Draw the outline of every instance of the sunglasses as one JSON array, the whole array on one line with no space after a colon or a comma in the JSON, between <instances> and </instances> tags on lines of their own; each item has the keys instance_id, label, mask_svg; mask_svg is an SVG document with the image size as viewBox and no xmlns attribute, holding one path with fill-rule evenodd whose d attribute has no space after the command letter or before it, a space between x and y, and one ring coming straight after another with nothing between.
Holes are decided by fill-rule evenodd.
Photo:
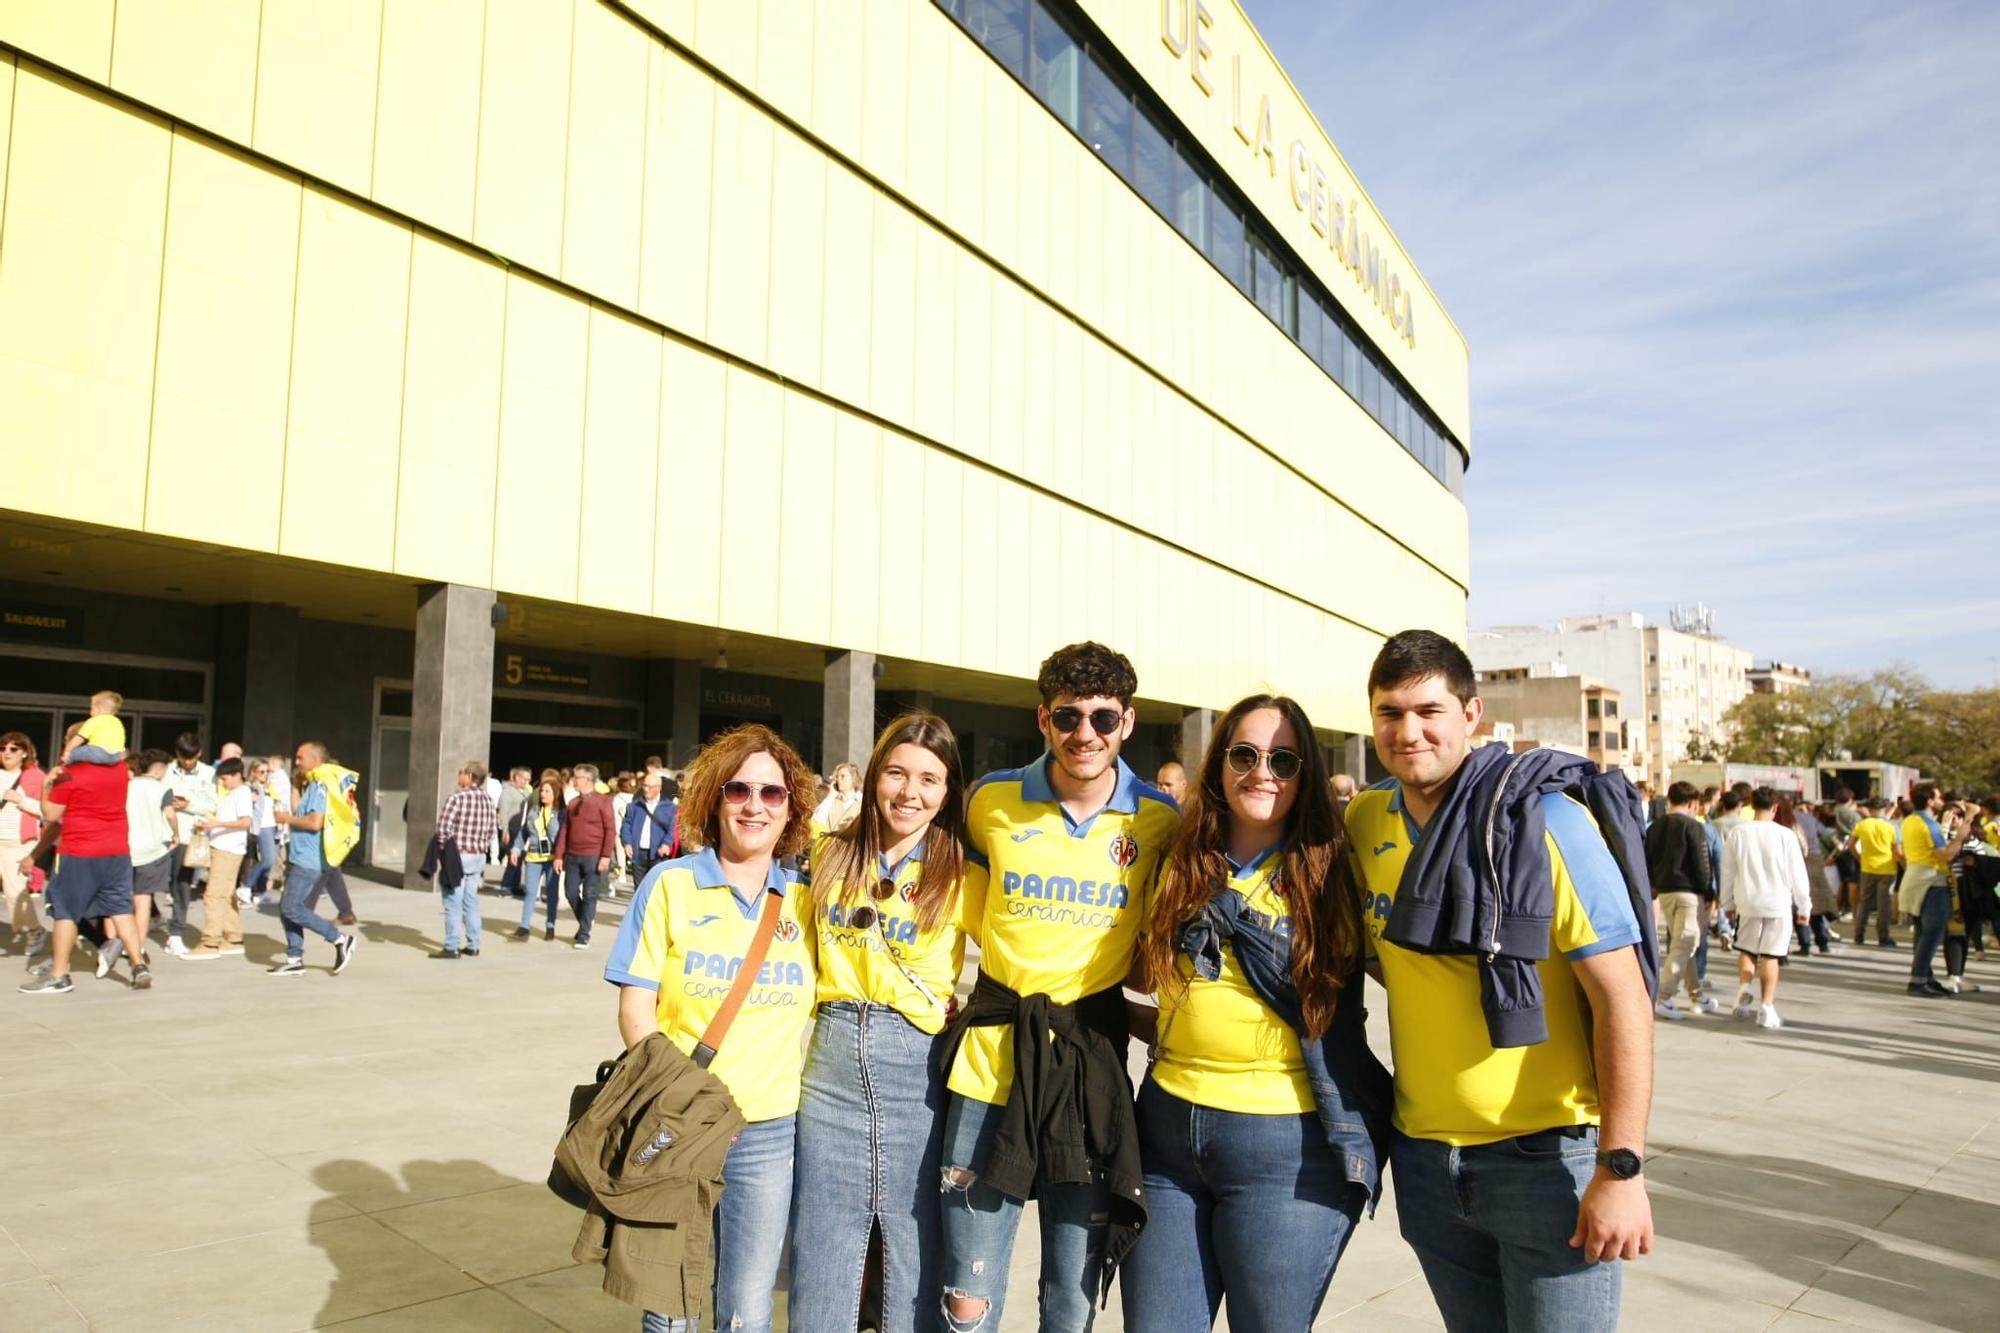
<instances>
[{"instance_id":1,"label":"sunglasses","mask_svg":"<svg viewBox=\"0 0 2000 1333\"><path fill-rule=\"evenodd\" d=\"M26 753L25 748L19 745L8 743L10 744L0 745L0 752L19 753Z\"/></svg>"},{"instance_id":2,"label":"sunglasses","mask_svg":"<svg viewBox=\"0 0 2000 1333\"><path fill-rule=\"evenodd\" d=\"M1100 736L1114 735L1123 723L1122 711L1107 707L1095 709L1087 714L1073 706L1063 706L1050 711L1051 721L1060 734L1074 733L1087 718L1095 733Z\"/></svg>"},{"instance_id":3,"label":"sunglasses","mask_svg":"<svg viewBox=\"0 0 2000 1333\"><path fill-rule=\"evenodd\" d=\"M722 788L722 796L726 803L741 805L757 797L767 809L775 810L783 807L789 802L789 789L782 785L759 784L733 780L725 783Z\"/></svg>"},{"instance_id":4,"label":"sunglasses","mask_svg":"<svg viewBox=\"0 0 2000 1333\"><path fill-rule=\"evenodd\" d=\"M1224 754L1230 770L1239 775L1248 775L1255 771L1261 759L1265 761L1273 778L1281 782L1290 781L1299 774L1303 761L1299 754L1288 749L1263 750L1249 743L1239 743L1229 747Z\"/></svg>"},{"instance_id":5,"label":"sunglasses","mask_svg":"<svg viewBox=\"0 0 2000 1333\"><path fill-rule=\"evenodd\" d=\"M849 922L855 929L866 930L874 927L880 916L879 910L871 904L864 903L853 910L849 917ZM887 901L897 893L897 885L893 879L882 877L870 890L870 897L877 903Z\"/></svg>"}]
</instances>

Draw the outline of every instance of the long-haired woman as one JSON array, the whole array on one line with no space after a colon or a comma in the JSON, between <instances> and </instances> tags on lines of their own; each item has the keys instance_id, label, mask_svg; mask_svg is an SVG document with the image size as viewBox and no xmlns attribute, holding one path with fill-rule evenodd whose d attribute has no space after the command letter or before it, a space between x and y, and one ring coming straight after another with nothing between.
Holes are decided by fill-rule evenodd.
<instances>
[{"instance_id":1,"label":"long-haired woman","mask_svg":"<svg viewBox=\"0 0 2000 1333\"><path fill-rule=\"evenodd\" d=\"M724 1160L726 1186L715 1216L712 1316L700 1324L718 1330L770 1333L792 1197L794 1142L804 1039L814 995L813 949L804 927L810 904L781 859L798 854L807 840L813 774L790 746L766 727L745 724L718 735L694 758L685 783L681 832L691 853L656 865L642 880L621 926L603 975L620 988L619 1028L628 1050L657 1030L691 1053L731 990L729 964L748 955L770 894L778 898L778 914L766 958L707 1069L728 1088L747 1124ZM698 1321L648 1311L642 1326L651 1333L684 1333Z\"/></svg>"},{"instance_id":2,"label":"long-haired woman","mask_svg":"<svg viewBox=\"0 0 2000 1333\"><path fill-rule=\"evenodd\" d=\"M851 1333L857 1326L872 1236L879 1236L882 1265L881 1333L905 1333L937 1326L940 1160L944 1097L932 1052L947 1019L969 929L982 918L987 876L964 853L966 783L955 736L943 719L921 711L896 718L881 734L856 785L861 799L854 819L819 837L813 853L812 898L818 968L817 1017L808 1053L798 1123L798 1164L790 1319L800 1333Z\"/></svg>"},{"instance_id":3,"label":"long-haired woman","mask_svg":"<svg viewBox=\"0 0 2000 1333\"><path fill-rule=\"evenodd\" d=\"M553 865L553 849L567 813L560 778L552 769L543 773L532 802L524 809L509 855L512 863L520 868L524 900L522 915L512 938L523 941L530 937L538 904L546 898L545 940L554 940L558 904L561 898L559 869Z\"/></svg>"},{"instance_id":4,"label":"long-haired woman","mask_svg":"<svg viewBox=\"0 0 2000 1333\"><path fill-rule=\"evenodd\" d=\"M1239 702L1217 723L1160 881L1141 951L1141 972L1160 1000L1157 1059L1138 1096L1138 1123L1149 1220L1120 1276L1127 1322L1132 1329L1207 1329L1227 1293L1232 1331L1301 1330L1311 1325L1353 1227L1379 1184L1374 1134L1386 1130L1387 1074L1367 1051L1361 1011L1364 940L1359 902L1344 873L1344 831L1310 721L1296 701L1260 693Z\"/></svg>"}]
</instances>

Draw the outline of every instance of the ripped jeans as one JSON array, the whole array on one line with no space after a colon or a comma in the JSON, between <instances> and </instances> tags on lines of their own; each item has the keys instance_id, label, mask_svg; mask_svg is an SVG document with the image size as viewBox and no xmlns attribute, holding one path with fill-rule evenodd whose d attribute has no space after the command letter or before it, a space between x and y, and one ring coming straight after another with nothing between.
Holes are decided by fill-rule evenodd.
<instances>
[{"instance_id":1,"label":"ripped jeans","mask_svg":"<svg viewBox=\"0 0 2000 1333\"><path fill-rule=\"evenodd\" d=\"M1005 1108L951 1093L943 1149L942 1265L945 1331L959 1333L1013 1327L1002 1320L1013 1243L1024 1205L979 1180ZM1093 1323L1110 1204L1105 1184L1100 1180L1084 1185L1038 1185L1037 1202L1041 1236L1040 1329L1045 1333L1085 1333ZM987 1302L977 1317L962 1319L952 1316L949 1298L959 1295ZM975 1177L967 1188L953 1182L954 1172L969 1169Z\"/></svg>"}]
</instances>

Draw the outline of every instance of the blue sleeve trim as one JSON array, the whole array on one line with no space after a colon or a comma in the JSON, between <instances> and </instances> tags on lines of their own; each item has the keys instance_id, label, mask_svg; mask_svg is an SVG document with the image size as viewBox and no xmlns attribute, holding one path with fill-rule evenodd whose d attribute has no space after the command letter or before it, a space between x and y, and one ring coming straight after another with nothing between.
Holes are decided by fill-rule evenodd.
<instances>
[{"instance_id":1,"label":"blue sleeve trim","mask_svg":"<svg viewBox=\"0 0 2000 1333\"><path fill-rule=\"evenodd\" d=\"M1564 958L1572 962L1619 949L1634 947L1642 941L1635 925L1628 938L1601 939L1595 943L1565 952Z\"/></svg>"},{"instance_id":2,"label":"blue sleeve trim","mask_svg":"<svg viewBox=\"0 0 2000 1333\"><path fill-rule=\"evenodd\" d=\"M607 967L603 978L608 982L617 985L632 985L656 992L659 990L659 982L634 975L628 972Z\"/></svg>"},{"instance_id":3,"label":"blue sleeve trim","mask_svg":"<svg viewBox=\"0 0 2000 1333\"><path fill-rule=\"evenodd\" d=\"M1624 875L1587 810L1561 793L1551 793L1544 799L1545 827L1554 838L1565 867L1600 945L1611 943L1622 945L1638 942L1641 935Z\"/></svg>"}]
</instances>

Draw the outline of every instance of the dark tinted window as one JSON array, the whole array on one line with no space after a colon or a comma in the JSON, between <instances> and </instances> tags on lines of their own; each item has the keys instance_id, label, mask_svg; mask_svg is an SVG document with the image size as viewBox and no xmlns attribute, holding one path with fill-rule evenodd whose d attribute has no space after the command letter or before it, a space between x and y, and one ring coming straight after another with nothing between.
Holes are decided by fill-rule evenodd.
<instances>
[{"instance_id":1,"label":"dark tinted window","mask_svg":"<svg viewBox=\"0 0 2000 1333\"><path fill-rule=\"evenodd\" d=\"M1284 323L1284 276L1276 257L1268 245L1260 238L1253 238L1250 244L1253 283L1252 298L1270 319L1282 327Z\"/></svg>"},{"instance_id":2,"label":"dark tinted window","mask_svg":"<svg viewBox=\"0 0 2000 1333\"><path fill-rule=\"evenodd\" d=\"M1173 200L1174 153L1170 140L1152 117L1141 108L1135 115L1133 122L1133 182L1146 201L1166 218L1175 215Z\"/></svg>"},{"instance_id":3,"label":"dark tinted window","mask_svg":"<svg viewBox=\"0 0 2000 1333\"><path fill-rule=\"evenodd\" d=\"M1083 55L1081 47L1067 29L1058 22L1040 0L1035 0L1032 10L1029 84L1034 93L1066 124L1073 128L1078 124L1079 71Z\"/></svg>"},{"instance_id":4,"label":"dark tinted window","mask_svg":"<svg viewBox=\"0 0 2000 1333\"><path fill-rule=\"evenodd\" d=\"M1245 235L1243 218L1226 199L1211 191L1209 202L1210 218L1209 256L1230 280L1247 292L1250 287L1246 266Z\"/></svg>"},{"instance_id":5,"label":"dark tinted window","mask_svg":"<svg viewBox=\"0 0 2000 1333\"><path fill-rule=\"evenodd\" d=\"M1303 301L1299 323L1299 339L1302 349L1317 363L1322 365L1322 343L1323 317L1316 301L1309 296Z\"/></svg>"},{"instance_id":6,"label":"dark tinted window","mask_svg":"<svg viewBox=\"0 0 2000 1333\"><path fill-rule=\"evenodd\" d=\"M1131 172L1132 102L1130 95L1096 60L1086 62L1083 74L1083 108L1082 133L1085 141L1121 175L1129 179Z\"/></svg>"},{"instance_id":7,"label":"dark tinted window","mask_svg":"<svg viewBox=\"0 0 2000 1333\"><path fill-rule=\"evenodd\" d=\"M1026 75L1027 0L962 0L957 13L963 25L993 56L1018 77Z\"/></svg>"},{"instance_id":8,"label":"dark tinted window","mask_svg":"<svg viewBox=\"0 0 2000 1333\"><path fill-rule=\"evenodd\" d=\"M1183 153L1177 153L1174 178L1175 208L1173 214L1175 225L1188 240L1204 252L1208 250L1207 219L1208 187L1199 167Z\"/></svg>"}]
</instances>

